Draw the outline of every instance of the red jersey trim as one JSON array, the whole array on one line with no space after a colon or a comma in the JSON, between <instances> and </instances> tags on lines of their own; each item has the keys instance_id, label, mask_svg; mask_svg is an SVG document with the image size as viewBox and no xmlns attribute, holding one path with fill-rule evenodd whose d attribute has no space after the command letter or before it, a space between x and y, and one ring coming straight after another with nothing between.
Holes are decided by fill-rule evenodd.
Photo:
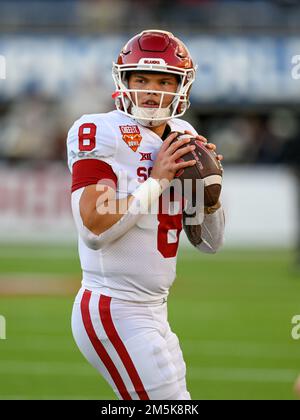
<instances>
[{"instance_id":1,"label":"red jersey trim","mask_svg":"<svg viewBox=\"0 0 300 420\"><path fill-rule=\"evenodd\" d=\"M72 170L72 192L73 192L80 188L85 187L89 185L96 185L99 180L106 179L111 180L116 188L117 186L117 177L110 165L100 160L94 159L83 159L74 163Z\"/></svg>"}]
</instances>

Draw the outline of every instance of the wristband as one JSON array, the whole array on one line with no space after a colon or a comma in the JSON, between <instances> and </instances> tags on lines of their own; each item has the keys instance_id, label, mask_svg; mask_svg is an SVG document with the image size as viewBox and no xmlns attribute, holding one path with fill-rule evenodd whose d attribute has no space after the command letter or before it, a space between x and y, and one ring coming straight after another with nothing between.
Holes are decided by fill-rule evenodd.
<instances>
[{"instance_id":1,"label":"wristband","mask_svg":"<svg viewBox=\"0 0 300 420\"><path fill-rule=\"evenodd\" d=\"M129 208L129 212L134 213L147 213L149 208L154 202L158 200L162 192L162 188L159 181L151 177L149 177L146 181L141 184L132 194L135 198Z\"/></svg>"}]
</instances>

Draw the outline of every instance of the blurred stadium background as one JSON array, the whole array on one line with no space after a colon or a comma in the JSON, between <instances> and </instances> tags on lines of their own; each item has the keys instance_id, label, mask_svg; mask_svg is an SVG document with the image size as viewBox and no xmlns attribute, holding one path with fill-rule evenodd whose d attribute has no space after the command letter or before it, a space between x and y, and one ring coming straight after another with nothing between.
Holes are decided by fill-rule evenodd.
<instances>
[{"instance_id":1,"label":"blurred stadium background","mask_svg":"<svg viewBox=\"0 0 300 420\"><path fill-rule=\"evenodd\" d=\"M70 212L70 177L67 170L65 144L66 134L73 121L83 114L110 111L112 107L111 64L125 41L140 30L154 28L172 31L186 42L199 68L192 92L192 106L186 117L203 134L216 144L224 157L225 170L223 200L227 214L226 245L217 256L198 255L183 239L179 257L178 276L169 298L169 314L171 325L180 338L187 363L189 388L194 399L294 399L293 384L300 370L300 342L291 337L293 315L300 314L299 190L300 94L300 2L296 0L256 1L210 0L123 0L33 0L0 1L0 247L0 314L6 321L0 327L0 399L109 399L114 397L108 386L84 360L72 340L70 322L73 297L80 285L80 269L77 256L75 231Z\"/></svg>"}]
</instances>

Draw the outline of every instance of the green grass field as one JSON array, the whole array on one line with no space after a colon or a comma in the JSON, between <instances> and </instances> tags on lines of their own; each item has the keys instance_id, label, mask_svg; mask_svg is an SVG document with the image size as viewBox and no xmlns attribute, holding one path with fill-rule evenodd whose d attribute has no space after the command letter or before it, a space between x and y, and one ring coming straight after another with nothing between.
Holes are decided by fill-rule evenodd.
<instances>
[{"instance_id":1,"label":"green grass field","mask_svg":"<svg viewBox=\"0 0 300 420\"><path fill-rule=\"evenodd\" d=\"M209 256L192 251L181 251L178 263L178 276L169 296L169 318L172 328L179 336L186 361L188 386L193 399L294 399L293 384L300 371L300 342L291 338L291 319L296 314L300 314L300 274L293 265L294 256L291 251L249 250L225 250L215 256ZM72 339L70 324L73 296L1 296L0 301L0 314L6 318L7 340L0 340L0 399L115 399L114 394L94 369L84 360ZM79 288L80 272L76 247L35 247L26 245L15 247L0 247L0 282L21 276L24 280L40 277L41 282L54 278L78 279Z\"/></svg>"}]
</instances>

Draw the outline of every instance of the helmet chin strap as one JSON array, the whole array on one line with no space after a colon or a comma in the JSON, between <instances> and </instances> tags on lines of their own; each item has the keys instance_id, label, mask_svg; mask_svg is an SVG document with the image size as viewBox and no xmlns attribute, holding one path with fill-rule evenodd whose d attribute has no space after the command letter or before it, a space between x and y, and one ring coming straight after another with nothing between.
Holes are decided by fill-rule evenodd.
<instances>
[{"instance_id":1,"label":"helmet chin strap","mask_svg":"<svg viewBox=\"0 0 300 420\"><path fill-rule=\"evenodd\" d=\"M131 109L131 113L133 118L140 124L147 127L155 127L165 123L170 120L171 114L170 107L164 108L149 108L139 107L132 103Z\"/></svg>"}]
</instances>

